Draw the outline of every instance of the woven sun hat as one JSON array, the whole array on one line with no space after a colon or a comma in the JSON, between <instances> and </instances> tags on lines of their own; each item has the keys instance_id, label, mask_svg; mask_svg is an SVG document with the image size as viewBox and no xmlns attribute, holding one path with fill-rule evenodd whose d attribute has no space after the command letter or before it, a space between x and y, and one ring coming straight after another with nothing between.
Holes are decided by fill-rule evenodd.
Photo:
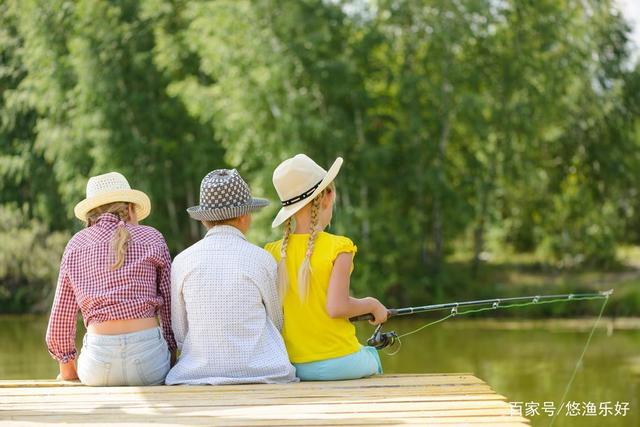
<instances>
[{"instance_id":1,"label":"woven sun hat","mask_svg":"<svg viewBox=\"0 0 640 427\"><path fill-rule=\"evenodd\" d=\"M125 202L134 203L137 220L141 221L149 215L151 210L151 205L149 197L141 191L132 189L127 180L123 175L117 172L110 172L100 175L90 177L87 183L86 190L86 198L77 204L74 209L75 216L83 221L87 221L87 214L94 208L107 204L117 202Z\"/></svg>"},{"instance_id":2,"label":"woven sun hat","mask_svg":"<svg viewBox=\"0 0 640 427\"><path fill-rule=\"evenodd\" d=\"M218 221L234 218L257 210L269 204L266 199L252 198L248 184L244 181L235 169L218 169L207 174L202 180L200 190L200 205L188 208L187 211L192 218L197 220Z\"/></svg>"},{"instance_id":3,"label":"woven sun hat","mask_svg":"<svg viewBox=\"0 0 640 427\"><path fill-rule=\"evenodd\" d=\"M328 186L336 177L344 160L339 156L327 171L320 166L305 154L299 154L282 162L275 170L273 174L273 183L283 206L272 223L274 228L280 225L310 202Z\"/></svg>"}]
</instances>

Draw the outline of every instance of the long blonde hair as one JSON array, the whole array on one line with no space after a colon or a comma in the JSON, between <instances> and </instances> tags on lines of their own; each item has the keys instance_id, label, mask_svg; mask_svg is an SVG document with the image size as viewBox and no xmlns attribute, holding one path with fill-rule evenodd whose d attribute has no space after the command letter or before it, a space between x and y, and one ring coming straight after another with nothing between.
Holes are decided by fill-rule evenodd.
<instances>
[{"instance_id":1,"label":"long blonde hair","mask_svg":"<svg viewBox=\"0 0 640 427\"><path fill-rule=\"evenodd\" d=\"M124 264L125 256L130 236L130 233L124 225L118 225L117 229L112 238L111 243L111 247L115 257L115 262L110 266L111 270L117 270ZM97 207L88 212L87 217L87 226L91 226L95 224L100 216L105 213L110 213L118 216L121 221L127 221L130 219L129 214L129 203L123 202L115 202Z\"/></svg>"},{"instance_id":2,"label":"long blonde hair","mask_svg":"<svg viewBox=\"0 0 640 427\"><path fill-rule=\"evenodd\" d=\"M318 234L321 230L319 226L320 214L320 204L323 198L328 193L335 191L335 186L333 182L311 201L311 220L309 234L310 234L304 259L298 270L298 277L297 275L299 297L302 302L306 301L309 291L312 273L311 264L311 257L313 253L314 245ZM278 287L280 294L283 300L289 285L288 275L286 265L287 247L292 228L292 220L290 217L284 224L284 233L281 246L280 255L280 260L278 264Z\"/></svg>"}]
</instances>

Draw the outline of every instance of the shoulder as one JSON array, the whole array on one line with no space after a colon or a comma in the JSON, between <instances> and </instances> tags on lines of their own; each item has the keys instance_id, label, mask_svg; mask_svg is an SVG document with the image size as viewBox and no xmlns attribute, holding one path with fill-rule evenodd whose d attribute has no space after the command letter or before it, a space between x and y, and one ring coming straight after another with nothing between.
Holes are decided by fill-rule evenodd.
<instances>
[{"instance_id":1,"label":"shoulder","mask_svg":"<svg viewBox=\"0 0 640 427\"><path fill-rule=\"evenodd\" d=\"M330 244L335 247L356 247L353 241L349 238L345 236L337 235L325 232L320 233L320 238L326 241Z\"/></svg>"},{"instance_id":2,"label":"shoulder","mask_svg":"<svg viewBox=\"0 0 640 427\"><path fill-rule=\"evenodd\" d=\"M254 262L258 263L263 264L268 268L275 268L276 263L272 255L269 251L249 242L246 242L247 246L247 251L250 255Z\"/></svg>"},{"instance_id":3,"label":"shoulder","mask_svg":"<svg viewBox=\"0 0 640 427\"><path fill-rule=\"evenodd\" d=\"M179 253L175 256L172 265L175 267L186 263L190 260L198 253L198 249L202 244L203 240L200 240L185 249Z\"/></svg>"},{"instance_id":4,"label":"shoulder","mask_svg":"<svg viewBox=\"0 0 640 427\"><path fill-rule=\"evenodd\" d=\"M269 277L275 274L277 267L275 260L270 253L258 246L244 239L241 243L240 250L236 252L233 258L238 265L246 275L260 282L264 281L265 274Z\"/></svg>"},{"instance_id":5,"label":"shoulder","mask_svg":"<svg viewBox=\"0 0 640 427\"><path fill-rule=\"evenodd\" d=\"M316 247L324 251L331 261L335 260L340 253L350 253L355 255L357 251L357 247L349 237L336 235L330 233L322 232L319 236L317 242Z\"/></svg>"},{"instance_id":6,"label":"shoulder","mask_svg":"<svg viewBox=\"0 0 640 427\"><path fill-rule=\"evenodd\" d=\"M154 228L150 226L142 225L130 225L129 228L133 237L140 240L140 243L144 243L154 245L161 245L166 246L166 242L164 237L161 232Z\"/></svg>"},{"instance_id":7,"label":"shoulder","mask_svg":"<svg viewBox=\"0 0 640 427\"><path fill-rule=\"evenodd\" d=\"M80 249L91 244L93 239L92 230L89 228L84 228L74 234L68 242L65 248L63 257L65 257L69 255L75 251Z\"/></svg>"},{"instance_id":8,"label":"shoulder","mask_svg":"<svg viewBox=\"0 0 640 427\"><path fill-rule=\"evenodd\" d=\"M279 255L282 243L282 239L268 243L264 246L264 250L270 254L274 257L276 257Z\"/></svg>"},{"instance_id":9,"label":"shoulder","mask_svg":"<svg viewBox=\"0 0 640 427\"><path fill-rule=\"evenodd\" d=\"M65 248L65 252L70 251L76 248L80 247L85 243L87 235L88 229L89 228L85 228L75 233L70 239L67 244Z\"/></svg>"}]
</instances>

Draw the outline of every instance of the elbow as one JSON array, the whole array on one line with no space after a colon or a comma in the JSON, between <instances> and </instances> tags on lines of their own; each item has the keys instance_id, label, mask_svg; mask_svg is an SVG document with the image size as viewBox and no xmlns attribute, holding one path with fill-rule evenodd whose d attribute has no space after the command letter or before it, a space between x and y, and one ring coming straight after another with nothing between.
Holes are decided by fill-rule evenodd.
<instances>
[{"instance_id":1,"label":"elbow","mask_svg":"<svg viewBox=\"0 0 640 427\"><path fill-rule=\"evenodd\" d=\"M326 308L327 314L328 314L330 318L334 319L344 317L344 310L339 306L335 304L327 303Z\"/></svg>"},{"instance_id":2,"label":"elbow","mask_svg":"<svg viewBox=\"0 0 640 427\"><path fill-rule=\"evenodd\" d=\"M63 364L65 364L74 359L76 359L77 354L77 350L75 346L75 334L68 336L61 336L57 334L50 328L46 331L45 340L47 349L52 358Z\"/></svg>"},{"instance_id":3,"label":"elbow","mask_svg":"<svg viewBox=\"0 0 640 427\"><path fill-rule=\"evenodd\" d=\"M58 346L58 341L50 329L48 329L45 336L45 342L48 350L50 354L54 354L56 349L58 349L59 345Z\"/></svg>"}]
</instances>

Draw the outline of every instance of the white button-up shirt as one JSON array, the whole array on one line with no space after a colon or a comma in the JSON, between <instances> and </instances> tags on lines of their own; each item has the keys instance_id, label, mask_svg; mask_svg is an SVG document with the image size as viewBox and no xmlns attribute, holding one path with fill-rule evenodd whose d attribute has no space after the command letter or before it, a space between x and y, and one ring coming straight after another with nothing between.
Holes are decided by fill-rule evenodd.
<instances>
[{"instance_id":1,"label":"white button-up shirt","mask_svg":"<svg viewBox=\"0 0 640 427\"><path fill-rule=\"evenodd\" d=\"M166 384L227 384L250 383L279 383L297 381L294 368L290 363L280 331L283 323L281 302L277 292L276 277L277 266L271 255L264 250L248 242L242 232L233 226L223 225L211 228L204 238L178 255L173 262L171 278L171 302L172 326L177 344L181 352L178 362L169 372L166 378Z\"/></svg>"}]
</instances>

